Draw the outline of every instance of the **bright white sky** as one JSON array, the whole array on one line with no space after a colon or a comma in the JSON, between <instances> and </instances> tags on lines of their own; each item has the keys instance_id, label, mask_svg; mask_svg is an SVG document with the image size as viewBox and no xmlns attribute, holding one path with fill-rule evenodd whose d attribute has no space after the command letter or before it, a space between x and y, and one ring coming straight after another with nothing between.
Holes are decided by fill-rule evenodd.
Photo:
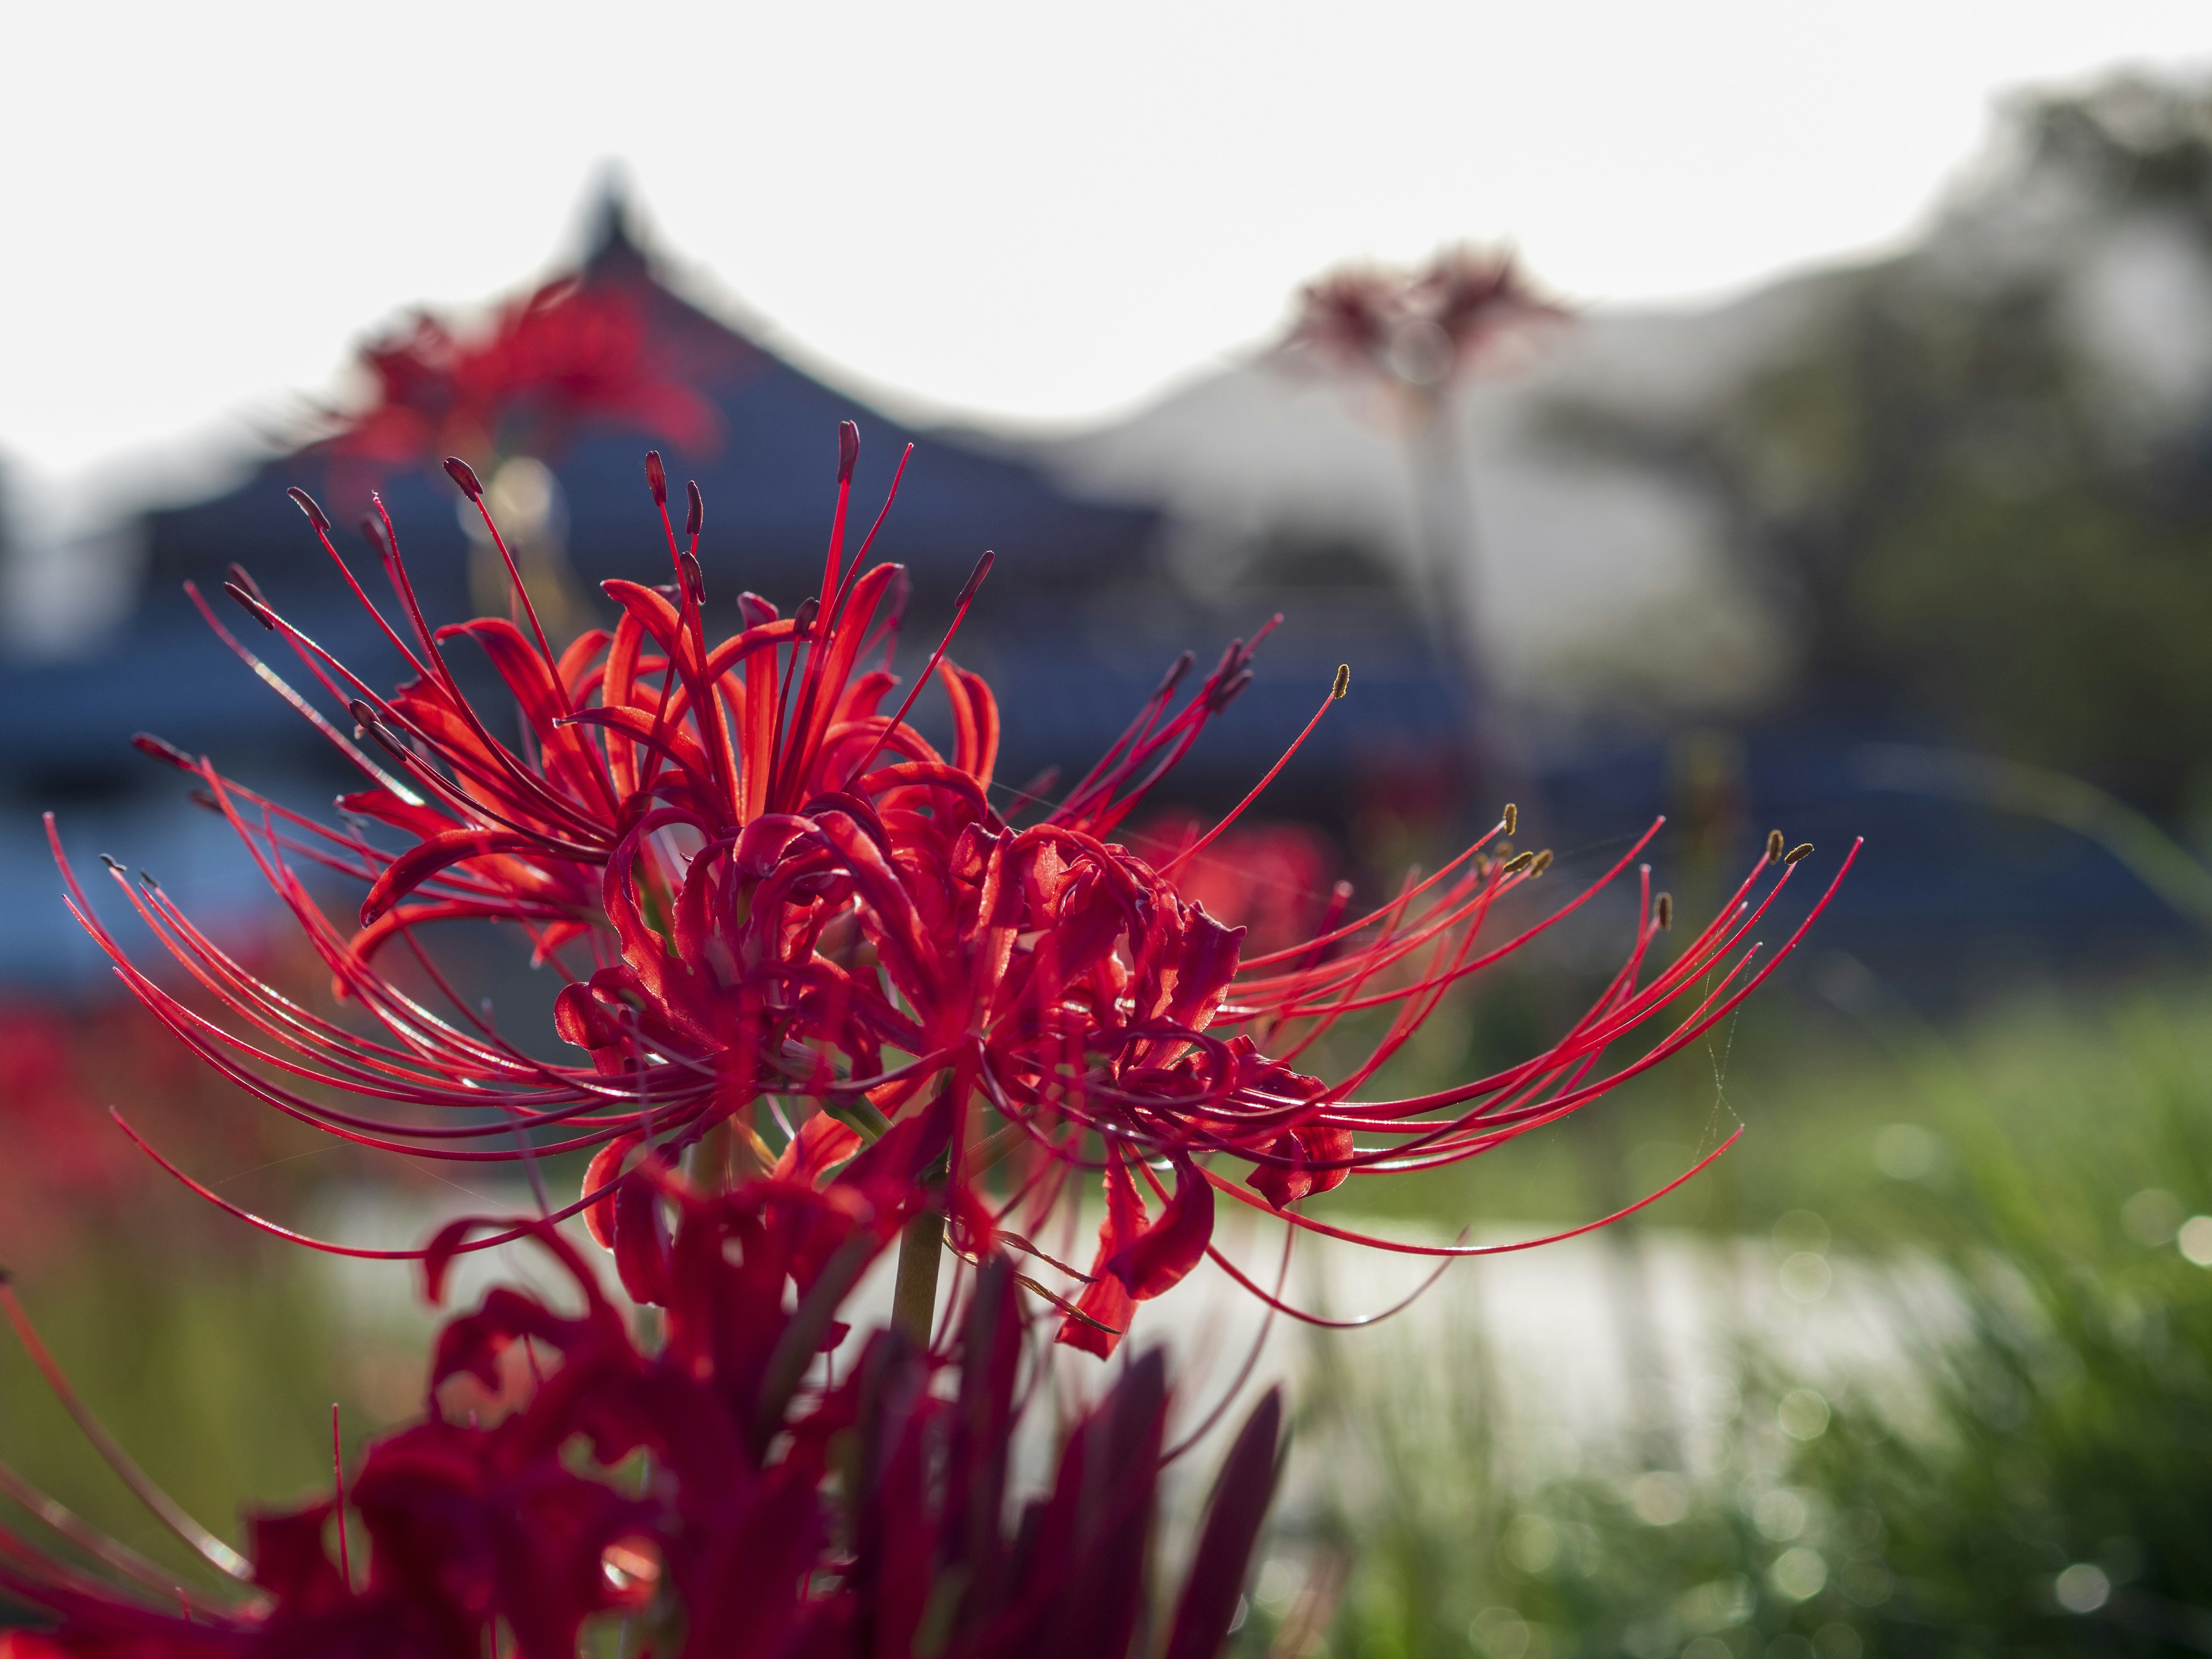
<instances>
[{"instance_id":1,"label":"bright white sky","mask_svg":"<svg viewBox=\"0 0 2212 1659\"><path fill-rule=\"evenodd\" d=\"M2018 82L2078 77L2112 64L2205 62L2212 17L2203 0L1502 0L1388 3L834 4L276 3L110 4L14 6L0 22L0 456L42 491L144 475L149 453L231 446L299 392L330 392L355 338L409 302L473 303L516 287L573 245L579 204L608 160L620 158L667 246L822 362L927 404L1002 418L1065 419L1112 410L1273 328L1298 282L1349 255L1413 258L1458 237L1511 238L1543 278L1585 302L1635 302L1715 295L1808 260L1875 247L1906 234L1982 139L1992 97Z\"/></svg>"}]
</instances>

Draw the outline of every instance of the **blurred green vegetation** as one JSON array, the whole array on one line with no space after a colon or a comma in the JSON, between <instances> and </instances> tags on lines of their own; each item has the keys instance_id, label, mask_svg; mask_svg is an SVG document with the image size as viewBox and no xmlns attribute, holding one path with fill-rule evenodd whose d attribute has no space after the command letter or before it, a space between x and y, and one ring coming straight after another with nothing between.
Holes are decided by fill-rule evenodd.
<instances>
[{"instance_id":1,"label":"blurred green vegetation","mask_svg":"<svg viewBox=\"0 0 2212 1659\"><path fill-rule=\"evenodd\" d=\"M1724 1069L1725 1100L1754 1130L1711 1174L1648 1212L1650 1224L1738 1237L1776 1227L1782 1250L1814 1246L1888 1313L1902 1357L1814 1376L1745 1305L1716 1359L1738 1372L1741 1402L1711 1457L1656 1468L1648 1443L1625 1431L1548 1463L1527 1454L1557 1428L1504 1415L1482 1334L1454 1330L1451 1354L1395 1349L1389 1330L1316 1343L1297 1457L1321 1495L1291 1516L1260 1582L1241 1651L1403 1659L1628 1654L1635 1659L2212 1651L2212 987L2199 981L2023 994L1940 1032L1921 1023L1852 962L1832 958L1805 976L1826 993L1827 1009L1776 1001L1741 1023ZM1431 1219L1580 1215L1590 1199L1589 1161L1564 1136L1504 1182L1480 1163L1423 1194ZM1686 1151L1714 1106L1710 1069L1695 1084L1648 1079L1604 1106L1632 1158Z\"/></svg>"},{"instance_id":2,"label":"blurred green vegetation","mask_svg":"<svg viewBox=\"0 0 2212 1659\"><path fill-rule=\"evenodd\" d=\"M347 1361L357 1361L320 1265L271 1240L268 1250L198 1259L107 1243L15 1285L26 1310L82 1400L157 1484L219 1535L241 1544L240 1511L301 1499L331 1480L331 1403L343 1402L353 1446L370 1423ZM36 1485L117 1538L184 1573L189 1583L216 1580L137 1500L78 1431L12 1334L0 1334L0 1457Z\"/></svg>"},{"instance_id":3,"label":"blurred green vegetation","mask_svg":"<svg viewBox=\"0 0 2212 1659\"><path fill-rule=\"evenodd\" d=\"M2158 813L2203 817L2212 792L2212 680L2201 669L2203 619L2212 611L2212 498L2203 459L2212 447L2212 398L2202 343L2212 308L2212 88L2121 74L2098 86L2015 100L1996 155L1948 204L1936 230L1897 258L1806 279L1788 292L1792 320L1720 407L1686 421L1564 407L1560 422L1597 446L1626 448L1680 471L1723 502L1742 577L1788 617L1799 651L1796 695L1806 706L1874 712L1954 742L2090 777Z\"/></svg>"},{"instance_id":4,"label":"blurred green vegetation","mask_svg":"<svg viewBox=\"0 0 2212 1659\"><path fill-rule=\"evenodd\" d=\"M1710 1249L1815 1251L1846 1281L1895 1300L1903 1361L1813 1376L1746 1305L1711 1333L1711 1364L1739 1379L1728 1421L1677 1458L1632 1423L1560 1453L1556 1428L1507 1412L1483 1332L1453 1329L1448 1352L1408 1326L1318 1337L1308 1354L1291 1495L1240 1642L1283 1659L1558 1659L1581 1653L1674 1659L2208 1650L2212 1639L2212 980L2022 990L1940 1030L1926 1024L1850 958L1814 956L1688 1052L1569 1122L1454 1170L1411 1180L1352 1182L1327 1206L1389 1228L1582 1222L1669 1181L1741 1122L1746 1138L1706 1174L1618 1230L1621 1237L1705 1238ZM19 1293L88 1401L161 1485L231 1538L242 1508L288 1502L328 1480L328 1403L342 1402L349 1446L411 1407L422 1327L353 1305L327 1264L281 1243L179 1224L197 1201L160 1186L82 1244L18 1276ZM118 1536L179 1567L185 1558L93 1456L13 1342L0 1342L0 1457ZM1558 964L1504 979L1432 1021L1393 1066L1384 1086L1416 1090L1492 1067L1556 1024Z\"/></svg>"}]
</instances>

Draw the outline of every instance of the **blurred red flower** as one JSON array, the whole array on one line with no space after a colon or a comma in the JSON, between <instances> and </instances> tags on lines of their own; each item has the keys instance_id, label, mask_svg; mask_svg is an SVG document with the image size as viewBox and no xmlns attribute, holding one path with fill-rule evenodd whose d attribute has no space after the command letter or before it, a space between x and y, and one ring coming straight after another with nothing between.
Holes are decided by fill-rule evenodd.
<instances>
[{"instance_id":1,"label":"blurred red flower","mask_svg":"<svg viewBox=\"0 0 2212 1659\"><path fill-rule=\"evenodd\" d=\"M130 1102L157 1133L189 1125L202 1152L222 1154L240 1168L270 1158L264 1121L207 1109L230 1091L165 1036L150 1029L134 1004L59 1002L25 997L0 1003L0 1261L17 1269L35 1269L81 1249L146 1197L154 1167L113 1133L106 1114L111 1102Z\"/></svg>"},{"instance_id":2,"label":"blurred red flower","mask_svg":"<svg viewBox=\"0 0 2212 1659\"><path fill-rule=\"evenodd\" d=\"M1508 343L1537 327L1565 321L1568 310L1535 289L1510 251L1462 246L1442 250L1426 266L1409 270L1373 264L1352 266L1324 275L1301 291L1287 343L1336 368L1363 373L1422 395L1432 394L1487 364Z\"/></svg>"},{"instance_id":3,"label":"blurred red flower","mask_svg":"<svg viewBox=\"0 0 2212 1659\"><path fill-rule=\"evenodd\" d=\"M719 416L675 356L652 332L643 283L567 276L499 307L485 328L466 331L426 313L417 314L402 329L363 348L360 356L375 386L373 402L344 421L326 450L342 460L389 465L425 464L447 453L544 453L586 421L616 422L665 436L688 449L709 445L719 434Z\"/></svg>"},{"instance_id":4,"label":"blurred red flower","mask_svg":"<svg viewBox=\"0 0 2212 1659\"><path fill-rule=\"evenodd\" d=\"M568 1271L582 1304L574 1315L503 1286L445 1327L436 1340L422 1418L372 1444L350 1484L294 1510L251 1516L250 1565L215 1547L210 1558L247 1582L213 1605L150 1563L64 1515L46 1517L107 1571L72 1567L12 1524L0 1525L0 1591L56 1621L50 1632L0 1636L4 1659L169 1659L348 1655L367 1659L571 1659L611 1620L625 1621L624 1652L837 1659L923 1652L967 1659L1026 1653L1124 1659L1140 1626L1168 1398L1157 1351L1129 1366L1063 1442L1050 1482L1007 1527L1013 1445L1022 1413L1024 1313L1003 1261L975 1280L958 1341L938 1356L895 1327L872 1332L839 1379L830 1358L848 1335L834 1316L861 1273L923 1200L922 1170L950 1142L951 1112L945 1106L903 1121L826 1185L763 1178L724 1195L701 1194L653 1166L626 1177L675 1207L659 1352L641 1349L583 1261L552 1226L523 1224ZM1210 1659L1228 1634L1274 1476L1281 1413L1270 1393L1231 1449L1167 1631L1164 1659ZM532 1379L510 1411L457 1414L443 1397L472 1378L481 1400L519 1354ZM432 1300L465 1237L488 1224L466 1219L445 1229L424 1257ZM367 1572L354 1569L349 1525L367 1534Z\"/></svg>"},{"instance_id":5,"label":"blurred red flower","mask_svg":"<svg viewBox=\"0 0 2212 1659\"><path fill-rule=\"evenodd\" d=\"M1240 823L1178 867L1176 885L1184 899L1227 925L1246 930L1242 951L1252 954L1284 948L1312 938L1332 901L1334 854L1327 837L1310 825L1292 823ZM1129 841L1165 862L1205 835L1207 822L1188 811L1171 811L1153 816Z\"/></svg>"}]
</instances>

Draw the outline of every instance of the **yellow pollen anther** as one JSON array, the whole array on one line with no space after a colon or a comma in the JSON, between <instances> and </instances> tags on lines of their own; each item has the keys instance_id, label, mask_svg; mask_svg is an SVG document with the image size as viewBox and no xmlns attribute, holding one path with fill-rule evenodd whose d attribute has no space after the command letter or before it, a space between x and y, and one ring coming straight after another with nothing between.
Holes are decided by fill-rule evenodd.
<instances>
[{"instance_id":1,"label":"yellow pollen anther","mask_svg":"<svg viewBox=\"0 0 2212 1659\"><path fill-rule=\"evenodd\" d=\"M1516 833L1517 827L1517 805L1510 802L1504 806L1502 817L1504 834L1510 836Z\"/></svg>"},{"instance_id":2,"label":"yellow pollen anther","mask_svg":"<svg viewBox=\"0 0 2212 1659\"><path fill-rule=\"evenodd\" d=\"M1332 690L1332 700L1341 700L1348 691L1350 681L1350 672L1348 664L1340 664L1336 671Z\"/></svg>"},{"instance_id":3,"label":"yellow pollen anther","mask_svg":"<svg viewBox=\"0 0 2212 1659\"><path fill-rule=\"evenodd\" d=\"M1790 849L1784 858L1782 862L1786 866L1792 866L1811 854L1815 849L1811 842L1802 842Z\"/></svg>"},{"instance_id":4,"label":"yellow pollen anther","mask_svg":"<svg viewBox=\"0 0 2212 1659\"><path fill-rule=\"evenodd\" d=\"M1533 851L1523 851L1515 856L1504 866L1504 874L1516 874L1524 871L1535 863L1538 854Z\"/></svg>"}]
</instances>

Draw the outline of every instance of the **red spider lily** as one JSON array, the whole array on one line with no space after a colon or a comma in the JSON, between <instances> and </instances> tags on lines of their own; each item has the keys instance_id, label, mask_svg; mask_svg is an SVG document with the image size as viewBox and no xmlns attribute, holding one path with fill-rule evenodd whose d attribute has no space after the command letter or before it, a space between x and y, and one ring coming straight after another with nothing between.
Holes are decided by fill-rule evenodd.
<instances>
[{"instance_id":1,"label":"red spider lily","mask_svg":"<svg viewBox=\"0 0 2212 1659\"><path fill-rule=\"evenodd\" d=\"M1669 909L1644 883L1627 958L1595 1005L1541 1053L1484 1079L1401 1099L1359 1095L1454 988L1577 912L1635 865L1658 824L1558 911L1493 942L1500 904L1546 871L1550 854L1504 854L1513 815L1439 871L1358 917L1341 885L1315 938L1246 960L1242 938L1179 890L1176 878L1244 809L1157 865L1109 837L1249 680L1255 641L1235 641L1186 701L1187 653L1106 755L1040 821L1021 827L992 804L999 714L988 686L934 651L894 714L883 714L904 582L896 565L864 567L883 514L849 559L845 530L858 433L847 425L823 582L793 617L745 593L737 635L709 643L696 487L679 542L657 454L647 465L672 562L669 586L605 583L622 620L554 653L515 576L519 616L433 629L416 605L388 518L366 524L396 597L398 623L373 605L331 543L322 510L298 496L321 542L410 668L407 684L386 697L265 605L241 572L230 593L352 718L351 738L226 631L232 647L304 712L363 775L339 827L293 813L153 738L140 746L196 777L206 804L228 817L374 1035L313 1012L228 957L153 884L112 872L129 903L231 1021L207 1017L134 963L68 875L73 907L140 999L210 1066L276 1109L358 1144L443 1160L505 1161L590 1148L595 1155L577 1200L636 1298L665 1299L668 1249L653 1194L619 1182L633 1158L676 1158L724 1124L751 1171L819 1182L891 1125L940 1107L951 1126L932 1200L963 1257L1024 1249L1078 1169L1101 1171L1107 1208L1094 1265L1073 1280L1062 1340L1109 1353L1134 1310L1209 1256L1243 1280L1212 1241L1217 1189L1314 1233L1357 1237L1290 1208L1352 1176L1429 1168L1487 1152L1566 1115L1698 1038L1775 970L1835 887L1763 964L1753 942L1803 854L1771 846L1724 909L1668 961L1655 948ZM446 987L417 931L454 918L514 922L563 977L556 1025L588 1063L537 1060ZM1333 1084L1294 1067L1340 1021L1369 1014L1387 1021L1363 1060ZM465 641L485 652L514 698L525 737L465 698L447 653ZM327 917L298 872L306 862L367 884L357 927ZM951 706L954 744L940 754L904 718L933 677ZM379 963L394 948L410 951L453 1004L447 1016L404 992ZM1607 1054L1665 1013L1686 1007L1640 1054L1608 1066ZM957 600L956 632L992 562L988 553ZM1388 1245L1444 1258L1495 1248ZM475 476L457 460L448 469L482 507ZM1305 732L1347 688L1342 669ZM1242 1184L1215 1166L1227 1158L1252 1166Z\"/></svg>"},{"instance_id":2,"label":"red spider lily","mask_svg":"<svg viewBox=\"0 0 2212 1659\"><path fill-rule=\"evenodd\" d=\"M417 314L404 330L365 347L361 356L376 386L375 402L347 422L328 448L338 459L373 465L415 465L454 452L484 456L510 445L540 451L587 419L620 422L661 433L689 449L709 442L720 429L716 412L656 345L649 330L644 289L639 283L563 277L500 308L486 329L465 333L428 313Z\"/></svg>"},{"instance_id":3,"label":"red spider lily","mask_svg":"<svg viewBox=\"0 0 2212 1659\"><path fill-rule=\"evenodd\" d=\"M1404 270L1376 266L1353 266L1326 275L1302 290L1288 341L1339 368L1369 374L1413 392L1431 393L1482 366L1506 341L1535 326L1565 320L1569 312L1536 291L1510 252L1462 247L1443 250L1420 270Z\"/></svg>"},{"instance_id":4,"label":"red spider lily","mask_svg":"<svg viewBox=\"0 0 2212 1659\"><path fill-rule=\"evenodd\" d=\"M1168 1400L1157 1352L1132 1364L1063 1443L1053 1483L1007 1528L1011 1446L1036 1376L1022 1380L1026 1315L1003 1260L978 1276L952 1352L933 1356L895 1327L873 1333L840 1381L827 1358L848 1334L832 1315L919 1200L921 1166L948 1144L949 1112L905 1121L825 1187L774 1177L711 1196L647 1170L677 1208L660 1352L642 1352L584 1261L552 1226L523 1224L574 1279L582 1309L570 1316L507 1287L444 1326L432 1356L424 1417L372 1444L350 1483L295 1510L252 1516L250 1560L234 1561L234 1594L212 1602L2 1474L31 1509L97 1564L75 1568L21 1532L0 1527L0 1590L54 1620L51 1632L0 1637L6 1659L271 1659L344 1655L363 1659L574 1659L594 1624L625 1620L628 1653L862 1659L926 1652L960 1659L1047 1652L1078 1659L1127 1659L1139 1626ZM1271 1393L1252 1414L1227 1458L1158 1659L1210 1659L1226 1638L1274 1477L1280 1407ZM519 1350L534 1383L495 1421L455 1413L441 1397L469 1385L495 1390ZM432 1299L464 1236L483 1222L449 1226L425 1255ZM367 1572L354 1571L355 1525L367 1536Z\"/></svg>"},{"instance_id":5,"label":"red spider lily","mask_svg":"<svg viewBox=\"0 0 2212 1659\"><path fill-rule=\"evenodd\" d=\"M163 1135L191 1126L200 1152L248 1167L280 1155L270 1150L266 1123L240 1121L228 1114L210 1126L209 1113L228 1087L131 1006L11 996L0 1000L0 1134L9 1152L0 1165L0 1258L19 1270L33 1270L72 1251L148 1201L148 1179L164 1179L126 1140L98 1132L106 1100L119 1097L143 1103L149 1129ZM198 1220L190 1212L171 1212L168 1222Z\"/></svg>"}]
</instances>

